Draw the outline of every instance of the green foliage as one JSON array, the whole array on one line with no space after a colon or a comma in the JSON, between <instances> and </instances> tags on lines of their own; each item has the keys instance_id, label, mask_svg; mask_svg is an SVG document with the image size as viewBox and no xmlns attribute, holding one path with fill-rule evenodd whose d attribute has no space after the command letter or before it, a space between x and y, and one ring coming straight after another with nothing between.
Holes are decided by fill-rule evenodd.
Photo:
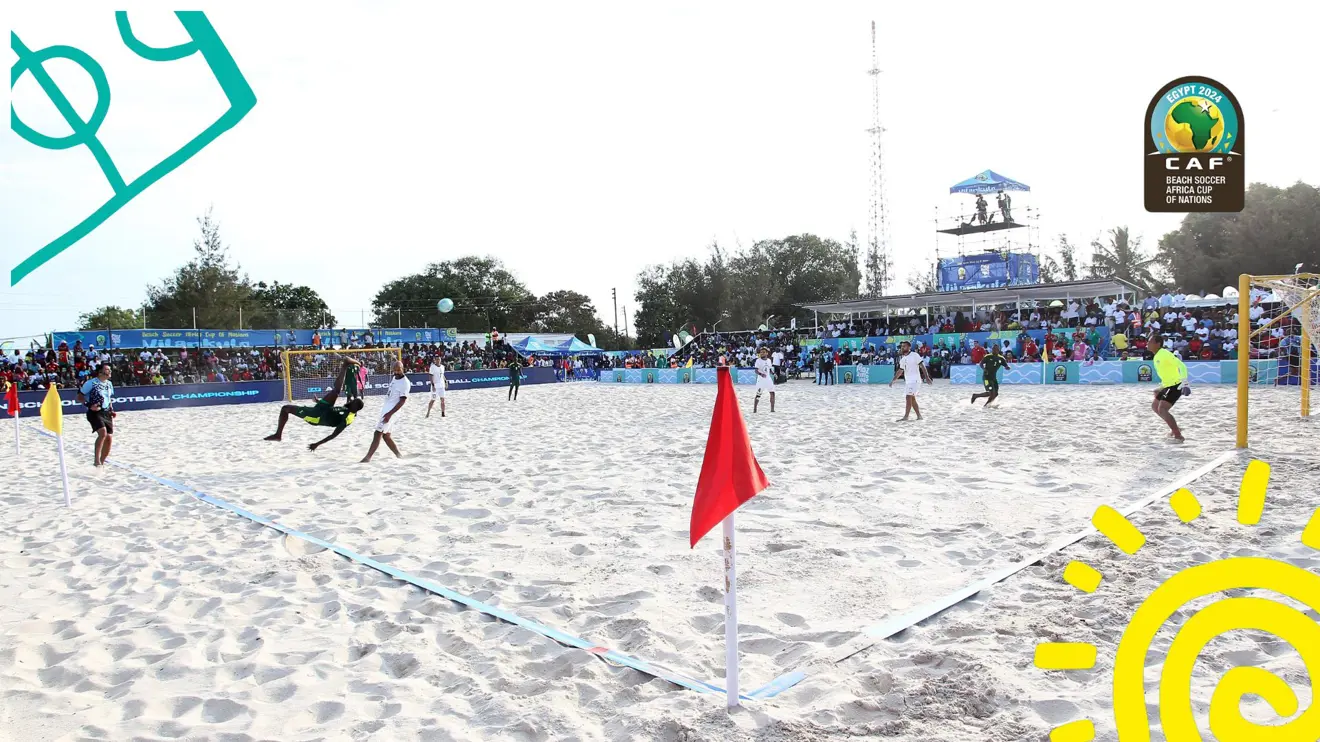
<instances>
[{"instance_id":1,"label":"green foliage","mask_svg":"<svg viewBox=\"0 0 1320 742\"><path fill-rule=\"evenodd\" d=\"M1098 240L1093 241L1091 246L1093 251L1090 278L1117 278L1125 280L1145 289L1153 289L1161 284L1152 271L1158 267L1156 258L1145 253L1142 247L1140 238L1131 236L1127 226L1110 229L1108 244L1102 243Z\"/></svg>"},{"instance_id":2,"label":"green foliage","mask_svg":"<svg viewBox=\"0 0 1320 742\"><path fill-rule=\"evenodd\" d=\"M194 241L195 257L160 284L148 288L147 318L152 326L164 328L193 327L193 310L196 310L196 326L200 328L238 329L240 307L251 299L253 288L246 275L241 273L239 266L230 264L228 253L220 238L219 227L208 212L197 219L202 235Z\"/></svg>"},{"instance_id":3,"label":"green foliage","mask_svg":"<svg viewBox=\"0 0 1320 742\"><path fill-rule=\"evenodd\" d=\"M1258 184L1251 185L1246 192L1244 210L1239 213L1195 213L1186 215L1178 229L1165 235L1159 242L1158 261L1171 275L1175 285L1188 291L1221 293L1226 286L1237 286L1239 274L1272 275L1292 273L1296 264L1305 263L1305 270L1315 271L1320 264L1320 189L1299 182L1287 188Z\"/></svg>"},{"instance_id":4,"label":"green foliage","mask_svg":"<svg viewBox=\"0 0 1320 742\"><path fill-rule=\"evenodd\" d=\"M1059 234L1058 239L1058 248L1060 256L1059 273L1062 281L1078 281L1085 271L1078 263L1076 256L1076 249L1065 234Z\"/></svg>"},{"instance_id":5,"label":"green foliage","mask_svg":"<svg viewBox=\"0 0 1320 742\"><path fill-rule=\"evenodd\" d=\"M323 327L332 327L337 324L327 305L317 292L308 287L282 283L275 281L268 285L263 281L256 284L248 302L244 307L244 326L253 329L289 329Z\"/></svg>"},{"instance_id":6,"label":"green foliage","mask_svg":"<svg viewBox=\"0 0 1320 742\"><path fill-rule=\"evenodd\" d=\"M115 306L103 306L91 312L80 314L78 322L78 330L117 329L131 329L144 327L141 309L127 309Z\"/></svg>"},{"instance_id":7,"label":"green foliage","mask_svg":"<svg viewBox=\"0 0 1320 742\"><path fill-rule=\"evenodd\" d=\"M1041 283L1055 283L1060 281L1062 271L1058 263L1053 257L1046 255L1041 262L1039 268L1039 278Z\"/></svg>"},{"instance_id":8,"label":"green foliage","mask_svg":"<svg viewBox=\"0 0 1320 742\"><path fill-rule=\"evenodd\" d=\"M811 314L794 306L801 303L856 296L861 279L857 246L806 234L775 240L764 240L729 255L716 243L704 263L690 258L664 266L650 266L640 273L635 297L641 306L634 317L638 347L662 347L668 345L673 333L695 325L698 331L711 328L734 329L754 328L767 321L783 327L794 317L805 322Z\"/></svg>"},{"instance_id":9,"label":"green foliage","mask_svg":"<svg viewBox=\"0 0 1320 742\"><path fill-rule=\"evenodd\" d=\"M911 291L918 294L933 293L938 291L939 285L937 276L938 270L938 262L933 260L920 268L912 269L907 279L908 286Z\"/></svg>"},{"instance_id":10,"label":"green foliage","mask_svg":"<svg viewBox=\"0 0 1320 742\"><path fill-rule=\"evenodd\" d=\"M390 327L400 323L405 327L457 327L460 332L489 332L493 326L503 332L556 332L573 333L585 339L585 334L596 334L598 341L607 336L589 297L576 292L564 290L550 292L539 298L530 292L497 258L468 256L454 260L428 264L422 273L407 276L388 283L375 295L373 310L380 325ZM456 305L450 313L440 313L435 304L442 298L450 298Z\"/></svg>"}]
</instances>

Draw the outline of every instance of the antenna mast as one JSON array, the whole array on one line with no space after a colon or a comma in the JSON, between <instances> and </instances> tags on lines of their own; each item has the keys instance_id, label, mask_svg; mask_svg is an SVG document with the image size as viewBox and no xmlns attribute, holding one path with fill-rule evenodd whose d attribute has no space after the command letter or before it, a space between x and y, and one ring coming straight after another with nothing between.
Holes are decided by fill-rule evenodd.
<instances>
[{"instance_id":1,"label":"antenna mast","mask_svg":"<svg viewBox=\"0 0 1320 742\"><path fill-rule=\"evenodd\" d=\"M865 268L866 290L872 296L883 296L891 281L892 262L889 252L889 233L883 169L883 148L882 135L884 130L880 122L880 91L876 36L876 23L871 21L872 65L868 73L872 79L873 114L871 128L866 131L872 136L871 157L869 239Z\"/></svg>"}]
</instances>

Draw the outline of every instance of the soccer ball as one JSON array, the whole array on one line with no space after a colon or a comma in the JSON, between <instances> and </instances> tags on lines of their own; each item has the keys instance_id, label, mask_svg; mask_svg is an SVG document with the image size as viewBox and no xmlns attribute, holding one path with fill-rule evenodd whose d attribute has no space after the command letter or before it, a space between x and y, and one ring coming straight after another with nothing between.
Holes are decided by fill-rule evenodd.
<instances>
[{"instance_id":1,"label":"soccer ball","mask_svg":"<svg viewBox=\"0 0 1320 742\"><path fill-rule=\"evenodd\" d=\"M448 298L443 298L437 304L437 308L440 312L445 313L449 312L453 309L454 305L453 301Z\"/></svg>"}]
</instances>

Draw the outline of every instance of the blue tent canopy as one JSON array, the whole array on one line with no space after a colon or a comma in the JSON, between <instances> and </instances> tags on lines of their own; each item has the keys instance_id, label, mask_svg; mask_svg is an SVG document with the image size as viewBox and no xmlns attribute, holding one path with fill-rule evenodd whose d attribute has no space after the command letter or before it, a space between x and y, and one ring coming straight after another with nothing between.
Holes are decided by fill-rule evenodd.
<instances>
[{"instance_id":1,"label":"blue tent canopy","mask_svg":"<svg viewBox=\"0 0 1320 742\"><path fill-rule=\"evenodd\" d=\"M599 354L603 352L599 349L574 337L562 342L550 344L540 340L536 337L530 335L511 345L513 349L521 355L584 355Z\"/></svg>"},{"instance_id":2,"label":"blue tent canopy","mask_svg":"<svg viewBox=\"0 0 1320 742\"><path fill-rule=\"evenodd\" d=\"M989 194L1001 191L1018 191L1029 192L1031 187L1001 175L991 170L986 170L949 188L951 194Z\"/></svg>"}]
</instances>

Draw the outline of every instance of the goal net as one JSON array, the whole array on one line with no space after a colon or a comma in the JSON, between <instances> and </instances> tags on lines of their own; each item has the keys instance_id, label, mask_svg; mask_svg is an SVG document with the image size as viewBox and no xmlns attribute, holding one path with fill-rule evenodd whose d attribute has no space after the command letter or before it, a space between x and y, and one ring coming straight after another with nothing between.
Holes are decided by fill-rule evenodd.
<instances>
[{"instance_id":1,"label":"goal net","mask_svg":"<svg viewBox=\"0 0 1320 742\"><path fill-rule=\"evenodd\" d=\"M1238 447L1246 447L1249 409L1254 422L1267 419L1273 422L1296 418L1309 419L1311 411L1311 389L1320 379L1317 361L1320 339L1320 274L1301 274L1276 276L1243 276L1239 285L1238 349Z\"/></svg>"},{"instance_id":2,"label":"goal net","mask_svg":"<svg viewBox=\"0 0 1320 742\"><path fill-rule=\"evenodd\" d=\"M359 387L363 396L380 395L386 393L392 374L392 367L395 362L403 360L400 348L377 349L307 350L286 350L283 355L283 378L285 383L286 401L292 402L318 398L331 390L342 370L346 358L351 358L361 363Z\"/></svg>"}]
</instances>

